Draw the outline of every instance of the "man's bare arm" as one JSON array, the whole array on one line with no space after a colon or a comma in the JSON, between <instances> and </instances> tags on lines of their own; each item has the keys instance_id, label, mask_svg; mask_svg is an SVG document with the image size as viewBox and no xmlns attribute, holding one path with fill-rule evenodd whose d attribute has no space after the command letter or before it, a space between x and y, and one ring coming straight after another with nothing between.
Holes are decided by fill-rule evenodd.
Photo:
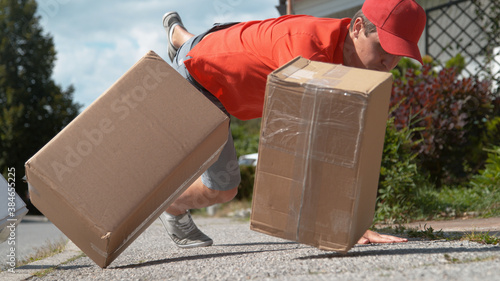
<instances>
[{"instance_id":1,"label":"man's bare arm","mask_svg":"<svg viewBox=\"0 0 500 281\"><path fill-rule=\"evenodd\" d=\"M361 239L358 240L358 244L382 243L399 243L406 242L409 241L405 238L400 238L395 236L389 235L385 235L369 230L367 230Z\"/></svg>"}]
</instances>

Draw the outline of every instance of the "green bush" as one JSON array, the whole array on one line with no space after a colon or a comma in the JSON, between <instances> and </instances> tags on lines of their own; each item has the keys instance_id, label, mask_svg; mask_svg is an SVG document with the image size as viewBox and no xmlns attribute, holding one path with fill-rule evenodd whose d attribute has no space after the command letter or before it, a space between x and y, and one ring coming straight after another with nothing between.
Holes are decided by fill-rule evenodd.
<instances>
[{"instance_id":1,"label":"green bush","mask_svg":"<svg viewBox=\"0 0 500 281\"><path fill-rule=\"evenodd\" d=\"M261 119L256 119L245 121L241 121L231 116L231 130L237 154L238 157L243 155L255 153L258 151ZM237 200L251 200L253 191L253 187L255 175L255 166L249 166L241 165L240 168L241 178L241 182L238 188L238 192L235 198Z\"/></svg>"},{"instance_id":2,"label":"green bush","mask_svg":"<svg viewBox=\"0 0 500 281\"><path fill-rule=\"evenodd\" d=\"M419 143L413 140L414 134L420 130L416 128L411 129L407 127L398 130L394 123L395 118L393 117L387 121L387 126L381 166L375 217L375 221L398 222L408 221L416 212L419 208L418 204L418 189L425 184L425 179L418 170L415 159L417 155L411 148Z\"/></svg>"},{"instance_id":3,"label":"green bush","mask_svg":"<svg viewBox=\"0 0 500 281\"><path fill-rule=\"evenodd\" d=\"M471 181L471 185L475 187L479 187L492 190L500 188L500 146L497 146L492 149L487 149L488 154L488 158L486 161L485 169L480 171L480 174L474 176Z\"/></svg>"},{"instance_id":4,"label":"green bush","mask_svg":"<svg viewBox=\"0 0 500 281\"><path fill-rule=\"evenodd\" d=\"M258 152L258 147L260 132L260 119L255 119L246 121L242 121L235 118L231 116L231 130L238 157L239 156Z\"/></svg>"},{"instance_id":5,"label":"green bush","mask_svg":"<svg viewBox=\"0 0 500 281\"><path fill-rule=\"evenodd\" d=\"M469 181L471 175L475 173L483 166L486 156L483 147L500 139L500 134L491 128L500 110L498 99L490 92L490 82L473 77L461 78L460 73L464 63L463 59L459 55L448 63L448 66L436 72L433 60L427 57L424 64L421 68L417 68L404 58L394 74L395 78L390 106L399 105L391 114L395 119L396 129L425 127L414 136L414 140L423 140L414 146L414 151L418 153L418 166L428 173L437 186L444 184L463 184ZM418 122L409 123L412 116Z\"/></svg>"},{"instance_id":6,"label":"green bush","mask_svg":"<svg viewBox=\"0 0 500 281\"><path fill-rule=\"evenodd\" d=\"M241 182L239 186L238 187L238 192L235 198L237 200L251 200L252 198L254 181L255 177L255 171L256 167L252 166L242 165L241 167L240 165L241 178Z\"/></svg>"}]
</instances>

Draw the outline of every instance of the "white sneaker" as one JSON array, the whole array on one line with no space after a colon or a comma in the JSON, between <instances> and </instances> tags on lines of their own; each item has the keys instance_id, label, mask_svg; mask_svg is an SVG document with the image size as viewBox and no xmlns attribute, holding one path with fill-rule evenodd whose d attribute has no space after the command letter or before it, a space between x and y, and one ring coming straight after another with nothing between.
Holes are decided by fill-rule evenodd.
<instances>
[{"instance_id":1,"label":"white sneaker","mask_svg":"<svg viewBox=\"0 0 500 281\"><path fill-rule=\"evenodd\" d=\"M201 247L210 246L213 244L213 240L198 229L198 228L193 221L189 211L186 213L178 216L174 216L164 212L161 214L160 219L164 226L167 232L173 241L178 247L185 248Z\"/></svg>"}]
</instances>

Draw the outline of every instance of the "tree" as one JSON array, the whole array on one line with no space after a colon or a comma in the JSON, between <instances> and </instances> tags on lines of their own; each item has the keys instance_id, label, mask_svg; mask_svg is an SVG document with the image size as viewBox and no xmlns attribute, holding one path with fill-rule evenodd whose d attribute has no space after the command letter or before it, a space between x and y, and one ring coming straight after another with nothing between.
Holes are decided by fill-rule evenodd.
<instances>
[{"instance_id":1,"label":"tree","mask_svg":"<svg viewBox=\"0 0 500 281\"><path fill-rule=\"evenodd\" d=\"M24 173L24 163L73 119L77 116L81 105L73 102L72 97L74 90L72 86L64 90L53 81L51 77L56 57L53 41L50 35L44 33L39 23L40 17L35 15L37 8L37 3L33 0L0 0L0 170L5 176L8 168L15 168L17 194L22 196L25 203L27 196L27 186L22 180Z\"/></svg>"}]
</instances>

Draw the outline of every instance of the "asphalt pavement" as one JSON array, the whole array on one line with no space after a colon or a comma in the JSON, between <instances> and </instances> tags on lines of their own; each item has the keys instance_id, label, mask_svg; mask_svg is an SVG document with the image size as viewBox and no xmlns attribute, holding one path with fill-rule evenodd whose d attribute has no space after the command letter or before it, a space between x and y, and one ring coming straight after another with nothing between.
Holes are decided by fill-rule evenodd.
<instances>
[{"instance_id":1,"label":"asphalt pavement","mask_svg":"<svg viewBox=\"0 0 500 281\"><path fill-rule=\"evenodd\" d=\"M177 248L169 239L160 222L156 221L135 241L106 269L101 269L82 253L71 241L63 253L17 268L16 273L0 272L0 280L210 280L483 280L500 280L500 245L491 245L465 241L434 240L410 239L408 243L357 245L345 255L324 251L308 246L276 238L249 230L249 221L227 218L205 218L195 217L195 221L203 231L214 239L214 245L206 248L184 249ZM482 220L453 221L455 225L447 229L451 222L425 222L426 227L431 226L436 230L451 231L486 231L497 236L500 229L500 218Z\"/></svg>"},{"instance_id":2,"label":"asphalt pavement","mask_svg":"<svg viewBox=\"0 0 500 281\"><path fill-rule=\"evenodd\" d=\"M33 216L29 215L24 217L20 223L16 226L14 239L13 243L8 244L9 240L0 244L0 269L4 269L7 265L5 264L9 261L10 257L7 256L11 254L10 248L14 248L16 250L14 251L16 260L21 261L36 255L38 251L49 248L52 245L56 245L59 243L65 243L67 240L66 236L44 216Z\"/></svg>"}]
</instances>

